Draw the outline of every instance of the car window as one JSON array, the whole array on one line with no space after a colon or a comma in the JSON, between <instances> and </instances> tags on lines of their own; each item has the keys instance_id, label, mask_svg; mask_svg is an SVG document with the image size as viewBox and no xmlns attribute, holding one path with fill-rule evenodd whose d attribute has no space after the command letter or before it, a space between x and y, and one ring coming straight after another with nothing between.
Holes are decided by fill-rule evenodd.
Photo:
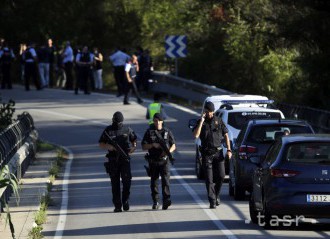
<instances>
[{"instance_id":1,"label":"car window","mask_svg":"<svg viewBox=\"0 0 330 239\"><path fill-rule=\"evenodd\" d=\"M237 129L241 130L243 126L247 124L249 120L256 119L265 119L270 118L277 119L281 118L281 114L278 112L229 112L228 115L228 124L233 127Z\"/></svg>"},{"instance_id":2,"label":"car window","mask_svg":"<svg viewBox=\"0 0 330 239\"><path fill-rule=\"evenodd\" d=\"M313 163L330 164L330 143L328 142L314 142L312 143L304 143L294 144L288 147L286 159L291 162L306 163Z\"/></svg>"},{"instance_id":3,"label":"car window","mask_svg":"<svg viewBox=\"0 0 330 239\"><path fill-rule=\"evenodd\" d=\"M276 159L279 152L282 146L282 142L280 141L276 141L276 143L272 145L267 154L266 153L265 161L268 165L272 164Z\"/></svg>"},{"instance_id":4,"label":"car window","mask_svg":"<svg viewBox=\"0 0 330 239\"><path fill-rule=\"evenodd\" d=\"M243 140L245 133L247 129L247 127L244 127L240 132L238 136L236 141L236 145L240 145Z\"/></svg>"},{"instance_id":5,"label":"car window","mask_svg":"<svg viewBox=\"0 0 330 239\"><path fill-rule=\"evenodd\" d=\"M302 125L281 125L277 124L275 125L256 125L252 128L247 140L249 141L247 142L259 143L273 141L277 139L277 138L287 134L294 134L309 133L313 133L310 127Z\"/></svg>"}]
</instances>

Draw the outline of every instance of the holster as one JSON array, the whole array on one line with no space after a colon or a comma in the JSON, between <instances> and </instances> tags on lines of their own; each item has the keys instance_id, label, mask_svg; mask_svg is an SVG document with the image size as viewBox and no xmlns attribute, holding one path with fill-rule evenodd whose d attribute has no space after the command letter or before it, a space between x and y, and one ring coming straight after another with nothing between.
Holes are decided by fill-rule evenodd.
<instances>
[{"instance_id":1,"label":"holster","mask_svg":"<svg viewBox=\"0 0 330 239\"><path fill-rule=\"evenodd\" d=\"M149 154L147 152L144 157L147 162L150 163L152 159L151 158Z\"/></svg>"},{"instance_id":2,"label":"holster","mask_svg":"<svg viewBox=\"0 0 330 239\"><path fill-rule=\"evenodd\" d=\"M110 174L110 163L108 162L104 162L104 166L107 174Z\"/></svg>"}]
</instances>

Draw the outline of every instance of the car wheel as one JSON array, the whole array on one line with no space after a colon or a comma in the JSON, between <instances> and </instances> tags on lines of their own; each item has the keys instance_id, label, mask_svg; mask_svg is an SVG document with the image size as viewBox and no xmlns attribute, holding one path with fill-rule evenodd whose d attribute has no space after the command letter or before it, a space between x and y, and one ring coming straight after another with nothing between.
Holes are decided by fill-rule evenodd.
<instances>
[{"instance_id":1,"label":"car wheel","mask_svg":"<svg viewBox=\"0 0 330 239\"><path fill-rule=\"evenodd\" d=\"M234 190L234 199L237 200L244 200L245 196L245 191L243 187L236 182L235 181Z\"/></svg>"},{"instance_id":2,"label":"car wheel","mask_svg":"<svg viewBox=\"0 0 330 239\"><path fill-rule=\"evenodd\" d=\"M199 154L198 149L196 149L196 153L195 166L196 175L198 179L204 179L204 175L202 166L201 162L202 162L201 156Z\"/></svg>"},{"instance_id":3,"label":"car wheel","mask_svg":"<svg viewBox=\"0 0 330 239\"><path fill-rule=\"evenodd\" d=\"M234 196L234 189L232 183L231 178L229 178L229 188L228 186L229 192L229 196Z\"/></svg>"},{"instance_id":4,"label":"car wheel","mask_svg":"<svg viewBox=\"0 0 330 239\"><path fill-rule=\"evenodd\" d=\"M251 221L255 224L259 223L258 222L258 212L255 207L255 205L252 194L251 195L249 202L249 210Z\"/></svg>"},{"instance_id":5,"label":"car wheel","mask_svg":"<svg viewBox=\"0 0 330 239\"><path fill-rule=\"evenodd\" d=\"M271 227L270 220L271 222L271 216L267 209L267 207L265 203L265 201L263 198L263 208L261 214L260 220L261 224L261 227L262 225L264 229L270 229Z\"/></svg>"}]
</instances>

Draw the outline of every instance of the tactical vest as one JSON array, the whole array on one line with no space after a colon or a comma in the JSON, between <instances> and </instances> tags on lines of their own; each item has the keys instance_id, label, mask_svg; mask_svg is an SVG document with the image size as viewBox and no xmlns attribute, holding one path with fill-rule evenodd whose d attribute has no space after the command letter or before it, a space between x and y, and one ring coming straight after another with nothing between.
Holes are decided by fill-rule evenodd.
<instances>
[{"instance_id":1,"label":"tactical vest","mask_svg":"<svg viewBox=\"0 0 330 239\"><path fill-rule=\"evenodd\" d=\"M160 113L161 109L161 104L159 103L152 103L148 106L149 118L149 124L153 124L153 118L154 114L159 113Z\"/></svg>"},{"instance_id":2,"label":"tactical vest","mask_svg":"<svg viewBox=\"0 0 330 239\"><path fill-rule=\"evenodd\" d=\"M12 59L11 50L8 48L4 48L3 50L3 54L1 58L2 65L3 64L9 65L11 63Z\"/></svg>"},{"instance_id":3,"label":"tactical vest","mask_svg":"<svg viewBox=\"0 0 330 239\"><path fill-rule=\"evenodd\" d=\"M25 62L28 60L33 59L32 53L30 51L31 48L30 47L26 49L24 53L24 58Z\"/></svg>"},{"instance_id":4,"label":"tactical vest","mask_svg":"<svg viewBox=\"0 0 330 239\"><path fill-rule=\"evenodd\" d=\"M131 78L135 78L137 74L136 65L132 63L130 63L131 67L129 73L129 74Z\"/></svg>"},{"instance_id":5,"label":"tactical vest","mask_svg":"<svg viewBox=\"0 0 330 239\"><path fill-rule=\"evenodd\" d=\"M152 148L148 150L150 157L154 159L159 159L163 151L161 148ZM167 128L163 128L161 131L157 131L159 132L166 143L167 146L169 146L169 131ZM157 140L158 138L156 134L154 129L149 129L149 133L150 139L152 143L157 143Z\"/></svg>"},{"instance_id":6,"label":"tactical vest","mask_svg":"<svg viewBox=\"0 0 330 239\"><path fill-rule=\"evenodd\" d=\"M90 62L90 53L86 52L88 53L79 53L81 54L80 59L81 62L85 62L86 63Z\"/></svg>"},{"instance_id":7,"label":"tactical vest","mask_svg":"<svg viewBox=\"0 0 330 239\"><path fill-rule=\"evenodd\" d=\"M107 130L108 133L111 138L118 143L119 146L127 153L129 152L130 148L129 134L130 132L129 128L127 126L123 126L121 129L115 130L114 130L111 125ZM114 156L117 154L113 151L109 151L109 156Z\"/></svg>"},{"instance_id":8,"label":"tactical vest","mask_svg":"<svg viewBox=\"0 0 330 239\"><path fill-rule=\"evenodd\" d=\"M221 147L221 142L223 138L222 133L222 129L221 127L222 121L219 117L214 116L210 122L207 122L207 118L203 123L201 132L200 136L202 149L206 151Z\"/></svg>"}]
</instances>

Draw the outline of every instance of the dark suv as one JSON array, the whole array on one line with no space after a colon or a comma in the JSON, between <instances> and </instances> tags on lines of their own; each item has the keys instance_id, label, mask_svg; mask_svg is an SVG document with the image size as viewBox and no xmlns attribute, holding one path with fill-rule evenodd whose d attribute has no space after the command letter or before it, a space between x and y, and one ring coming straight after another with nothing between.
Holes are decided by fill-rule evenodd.
<instances>
[{"instance_id":1,"label":"dark suv","mask_svg":"<svg viewBox=\"0 0 330 239\"><path fill-rule=\"evenodd\" d=\"M229 195L234 196L235 200L241 200L245 198L245 191L251 192L252 186L252 175L256 167L256 163L251 160L263 158L270 147L275 141L279 137L289 134L299 134L314 133L314 131L310 125L306 121L292 120L285 120L281 119L277 120L267 120L259 119L249 121L247 125L243 127L237 138L233 151L233 156L230 161L229 184Z\"/></svg>"}]
</instances>

